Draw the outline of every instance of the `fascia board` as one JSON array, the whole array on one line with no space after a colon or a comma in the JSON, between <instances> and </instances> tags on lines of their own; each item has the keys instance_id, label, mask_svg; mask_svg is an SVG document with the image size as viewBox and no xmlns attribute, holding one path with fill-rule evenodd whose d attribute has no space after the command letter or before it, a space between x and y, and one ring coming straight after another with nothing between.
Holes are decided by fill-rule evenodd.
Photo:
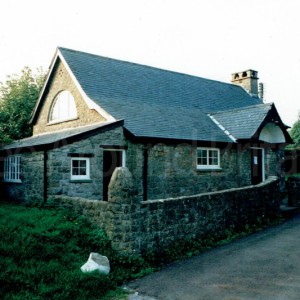
<instances>
[{"instance_id":1,"label":"fascia board","mask_svg":"<svg viewBox=\"0 0 300 300\"><path fill-rule=\"evenodd\" d=\"M35 106L30 120L29 123L30 124L34 121L37 111L38 108L40 104L42 98L44 94L45 90L47 86L51 75L57 59L58 55L58 49L56 49L56 51L50 65L45 81L42 88Z\"/></svg>"}]
</instances>

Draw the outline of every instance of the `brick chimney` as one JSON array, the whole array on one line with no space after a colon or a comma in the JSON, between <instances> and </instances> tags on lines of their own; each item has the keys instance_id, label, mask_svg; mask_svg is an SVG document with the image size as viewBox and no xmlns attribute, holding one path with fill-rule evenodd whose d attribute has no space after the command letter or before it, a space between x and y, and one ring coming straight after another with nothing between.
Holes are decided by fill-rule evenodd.
<instances>
[{"instance_id":1,"label":"brick chimney","mask_svg":"<svg viewBox=\"0 0 300 300\"><path fill-rule=\"evenodd\" d=\"M249 94L254 96L258 96L258 78L259 80L258 76L257 78L258 72L250 69L242 72L234 73L233 72L231 82L234 84L239 85L245 89Z\"/></svg>"}]
</instances>

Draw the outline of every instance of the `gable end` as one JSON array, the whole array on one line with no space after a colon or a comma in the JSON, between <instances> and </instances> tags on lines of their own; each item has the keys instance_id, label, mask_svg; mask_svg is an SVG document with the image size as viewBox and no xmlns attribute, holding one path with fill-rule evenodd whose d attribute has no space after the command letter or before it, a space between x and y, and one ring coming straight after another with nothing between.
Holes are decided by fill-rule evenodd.
<instances>
[{"instance_id":1,"label":"gable end","mask_svg":"<svg viewBox=\"0 0 300 300\"><path fill-rule=\"evenodd\" d=\"M70 128L108 121L114 121L115 119L106 112L98 105L88 98L81 88L71 71L61 57L57 54L52 64L46 81L34 111L31 122L33 125L33 133L34 135L47 132L52 132L66 128ZM56 100L57 95L65 91L70 93L74 99L77 111L77 117L56 122L51 122L50 114L53 108L54 101Z\"/></svg>"}]
</instances>

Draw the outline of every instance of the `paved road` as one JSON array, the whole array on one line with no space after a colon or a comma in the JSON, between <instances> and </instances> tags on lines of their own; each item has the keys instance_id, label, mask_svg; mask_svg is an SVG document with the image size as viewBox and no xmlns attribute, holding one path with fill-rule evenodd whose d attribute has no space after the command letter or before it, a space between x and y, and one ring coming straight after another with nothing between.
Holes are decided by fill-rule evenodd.
<instances>
[{"instance_id":1,"label":"paved road","mask_svg":"<svg viewBox=\"0 0 300 300\"><path fill-rule=\"evenodd\" d=\"M151 298L162 300L199 300L204 299L211 300L215 299L220 300L256 299L267 300L300 299L300 214L282 224L252 235L229 244L212 250L193 258L169 265L163 270L130 283L126 286L136 291L147 299Z\"/></svg>"}]
</instances>

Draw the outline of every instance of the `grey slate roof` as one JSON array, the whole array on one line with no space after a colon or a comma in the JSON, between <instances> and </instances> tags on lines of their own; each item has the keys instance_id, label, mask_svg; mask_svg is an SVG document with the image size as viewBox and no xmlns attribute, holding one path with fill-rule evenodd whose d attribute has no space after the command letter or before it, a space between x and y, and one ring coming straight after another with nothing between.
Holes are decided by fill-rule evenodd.
<instances>
[{"instance_id":1,"label":"grey slate roof","mask_svg":"<svg viewBox=\"0 0 300 300\"><path fill-rule=\"evenodd\" d=\"M117 121L113 122L108 122L96 124L88 126L78 127L76 128L63 130L55 132L37 135L17 141L1 148L1 150L5 150L21 148L30 150L30 148L39 146L43 146L57 143L66 139L78 136L78 135L90 132L94 130L100 129L110 125L119 123L121 121Z\"/></svg>"},{"instance_id":2,"label":"grey slate roof","mask_svg":"<svg viewBox=\"0 0 300 300\"><path fill-rule=\"evenodd\" d=\"M260 123L253 124L262 119L251 120L246 113L243 114L241 109L251 106L254 114L259 114L262 108L264 114L266 109L259 98L252 97L239 86L155 68L108 58L64 48L59 48L59 50L84 91L89 97L115 118L125 120L124 127L137 137L148 137L172 139L233 142L207 115L218 113L218 118L229 125L234 123L236 127L242 129L237 131L237 135L245 136L251 133L241 128L251 122L251 128L258 128ZM241 111L236 119L235 111Z\"/></svg>"},{"instance_id":3,"label":"grey slate roof","mask_svg":"<svg viewBox=\"0 0 300 300\"><path fill-rule=\"evenodd\" d=\"M239 108L221 112L215 113L211 115L237 139L247 139L255 134L259 126L264 120L271 109L273 104L269 103L267 104L263 104L254 106L250 106L245 108Z\"/></svg>"}]
</instances>

